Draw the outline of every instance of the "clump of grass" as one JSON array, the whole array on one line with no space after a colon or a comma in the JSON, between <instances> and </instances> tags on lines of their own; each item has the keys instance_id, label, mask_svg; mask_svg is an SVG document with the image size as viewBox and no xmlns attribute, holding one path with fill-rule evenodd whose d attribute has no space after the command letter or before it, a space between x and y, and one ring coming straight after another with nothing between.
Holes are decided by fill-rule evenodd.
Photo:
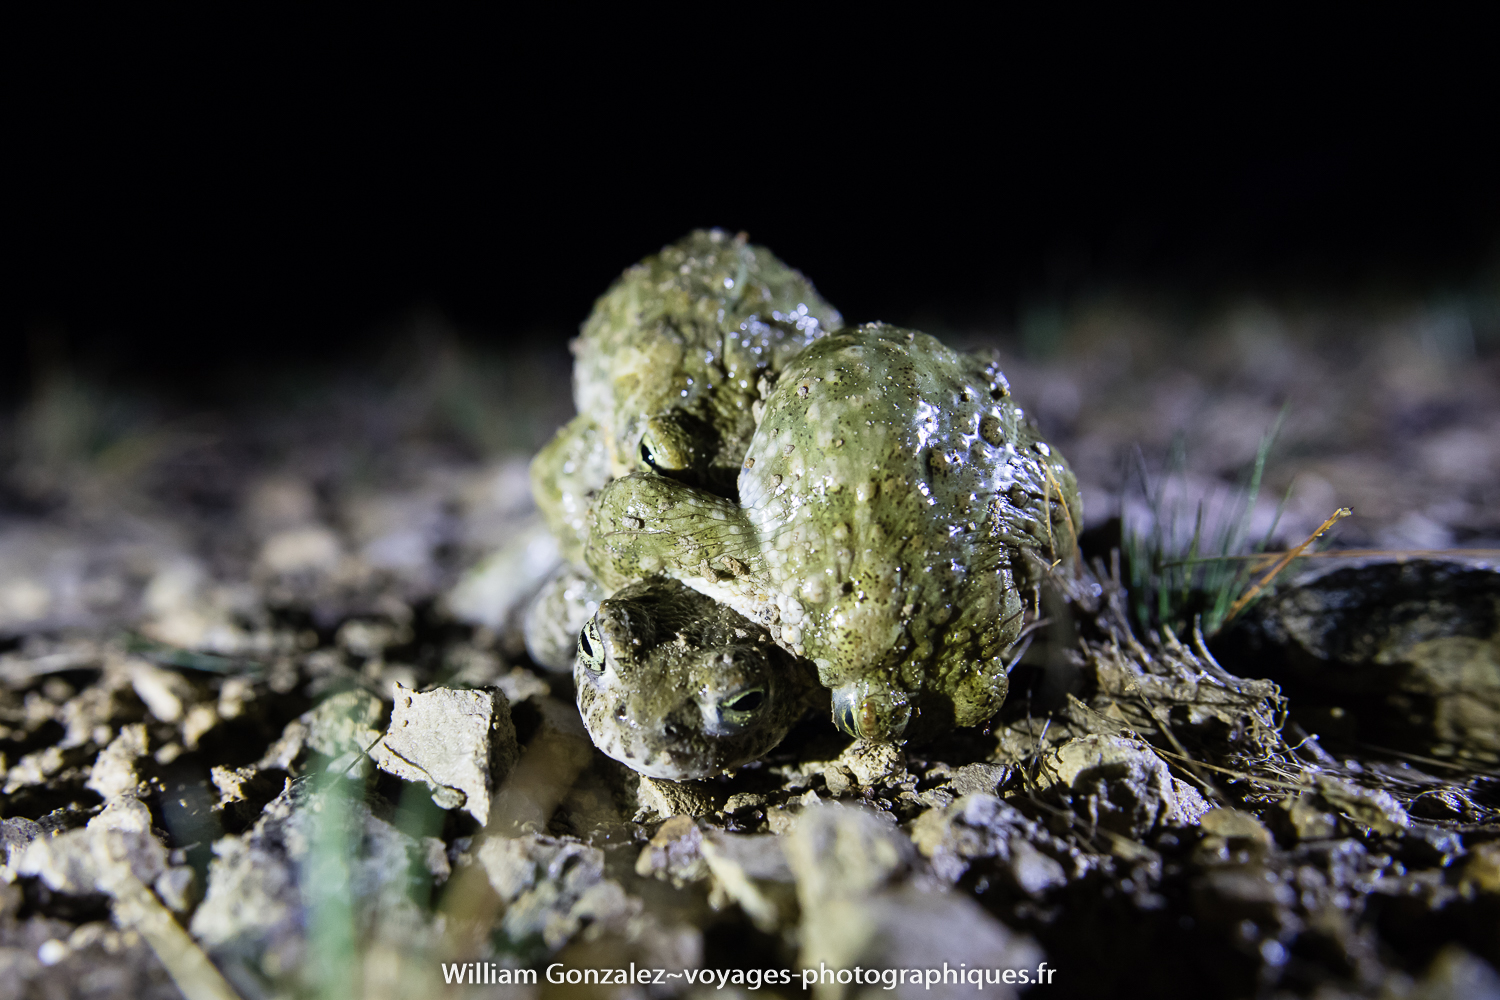
<instances>
[{"instance_id":1,"label":"clump of grass","mask_svg":"<svg viewBox=\"0 0 1500 1000\"><path fill-rule=\"evenodd\" d=\"M1164 628L1183 638L1197 625L1210 636L1261 593L1249 593L1254 562L1240 557L1265 552L1290 495L1284 496L1269 529L1261 539L1252 540L1249 533L1252 516L1259 497L1266 463L1286 413L1285 408L1261 439L1254 459L1229 498L1227 514L1206 525L1204 500L1197 501L1192 534L1183 546L1178 526L1183 513L1178 503L1168 499L1170 481L1186 476L1186 454L1180 442L1174 446L1164 474L1154 482L1138 449L1135 456L1136 474L1152 516L1149 528L1143 532L1123 524L1123 544L1132 613L1138 626L1150 634Z\"/></svg>"}]
</instances>

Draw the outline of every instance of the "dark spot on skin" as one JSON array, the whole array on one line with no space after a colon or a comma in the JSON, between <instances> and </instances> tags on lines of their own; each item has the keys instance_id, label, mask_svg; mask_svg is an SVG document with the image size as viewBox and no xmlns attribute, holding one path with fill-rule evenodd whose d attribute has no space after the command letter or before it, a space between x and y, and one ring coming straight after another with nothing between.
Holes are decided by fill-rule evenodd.
<instances>
[{"instance_id":1,"label":"dark spot on skin","mask_svg":"<svg viewBox=\"0 0 1500 1000\"><path fill-rule=\"evenodd\" d=\"M1000 419L992 414L985 414L980 421L979 428L981 437L992 446L999 446L1005 443Z\"/></svg>"}]
</instances>

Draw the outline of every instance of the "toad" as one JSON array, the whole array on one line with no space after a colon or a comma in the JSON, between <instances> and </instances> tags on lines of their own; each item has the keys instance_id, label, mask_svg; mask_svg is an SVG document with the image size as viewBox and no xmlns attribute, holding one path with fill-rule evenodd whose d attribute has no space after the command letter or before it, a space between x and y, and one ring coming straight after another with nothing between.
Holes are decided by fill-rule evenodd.
<instances>
[{"instance_id":1,"label":"toad","mask_svg":"<svg viewBox=\"0 0 1500 1000\"><path fill-rule=\"evenodd\" d=\"M1022 629L1022 593L1039 575L1074 559L1081 514L1075 479L1063 458L1046 444L1011 398L1007 382L994 363L952 351L928 335L884 324L871 324L822 337L792 358L761 408L737 478L737 498L652 472L635 472L608 483L593 506L584 559L607 590L654 580L674 580L764 626L777 646L813 664L821 684L832 692L833 721L845 732L865 740L892 741L982 723L996 713L1008 690L1004 655Z\"/></svg>"},{"instance_id":2,"label":"toad","mask_svg":"<svg viewBox=\"0 0 1500 1000\"><path fill-rule=\"evenodd\" d=\"M826 699L809 667L771 641L769 631L730 608L673 580L654 580L625 587L607 599L579 635L575 675L579 709L596 747L647 776L677 780L707 777L762 756L778 743L819 694Z\"/></svg>"},{"instance_id":3,"label":"toad","mask_svg":"<svg viewBox=\"0 0 1500 1000\"><path fill-rule=\"evenodd\" d=\"M567 564L546 585L527 613L526 642L535 661L558 670L571 669L579 630L605 594L581 565L590 504L596 492L613 479L637 470L653 471L723 496L733 496L737 473L755 426L755 412L771 382L790 358L842 322L838 311L823 300L804 277L763 248L720 230L697 231L626 270L599 300L573 343L576 415L536 456L531 467L533 494Z\"/></svg>"}]
</instances>

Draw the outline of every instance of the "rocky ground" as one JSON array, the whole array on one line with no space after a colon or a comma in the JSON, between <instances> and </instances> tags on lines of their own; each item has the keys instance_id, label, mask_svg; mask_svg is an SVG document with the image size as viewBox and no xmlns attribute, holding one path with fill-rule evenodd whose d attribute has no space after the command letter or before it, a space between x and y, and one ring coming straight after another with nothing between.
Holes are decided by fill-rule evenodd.
<instances>
[{"instance_id":1,"label":"rocky ground","mask_svg":"<svg viewBox=\"0 0 1500 1000\"><path fill-rule=\"evenodd\" d=\"M900 751L854 745L823 719L807 719L771 757L718 780L688 786L642 779L593 750L573 708L571 680L530 663L517 627L527 599L557 556L530 503L526 458L568 415L566 355L466 349L437 325L420 325L387 360L229 384L219 396L134 393L76 367L39 367L31 394L0 426L0 811L0 996L428 996L968 995L974 984L804 986L803 969L1056 969L1031 995L1500 997L1500 431L1500 351L1480 302L1296 311L1249 306L1194 320L1118 303L1030 321L1016 337L933 330L956 346L999 348L1014 391L1080 473L1092 569L1039 599L1006 708L991 726ZM1245 520L1243 536L1294 545L1345 504L1356 512L1333 531L1345 557L1309 559L1280 578L1275 593L1211 637L1156 631L1130 563L1132 535L1184 547L1202 501L1207 535ZM717 970L712 989L682 978L614 986L503 985L561 962L554 970ZM1234 486L1283 410L1258 503ZM444 984L457 962L476 985Z\"/></svg>"}]
</instances>

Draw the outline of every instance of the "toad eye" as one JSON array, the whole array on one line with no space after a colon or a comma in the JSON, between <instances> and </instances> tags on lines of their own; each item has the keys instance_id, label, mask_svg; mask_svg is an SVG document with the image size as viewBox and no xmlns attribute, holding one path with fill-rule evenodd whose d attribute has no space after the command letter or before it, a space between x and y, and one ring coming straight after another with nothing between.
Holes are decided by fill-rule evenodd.
<instances>
[{"instance_id":1,"label":"toad eye","mask_svg":"<svg viewBox=\"0 0 1500 1000\"><path fill-rule=\"evenodd\" d=\"M646 422L639 445L639 453L643 470L650 470L669 475L685 472L693 467L697 448L694 436L679 420L663 416L652 418Z\"/></svg>"},{"instance_id":2,"label":"toad eye","mask_svg":"<svg viewBox=\"0 0 1500 1000\"><path fill-rule=\"evenodd\" d=\"M754 714L763 707L767 700L767 693L764 686L757 686L736 693L719 703L719 710L721 718L725 723L744 724L750 721Z\"/></svg>"},{"instance_id":3,"label":"toad eye","mask_svg":"<svg viewBox=\"0 0 1500 1000\"><path fill-rule=\"evenodd\" d=\"M860 734L854 716L852 705L835 703L834 720L837 728L848 735L858 738Z\"/></svg>"},{"instance_id":4,"label":"toad eye","mask_svg":"<svg viewBox=\"0 0 1500 1000\"><path fill-rule=\"evenodd\" d=\"M578 656L581 663L592 673L602 675L605 670L605 659L604 646L595 619L589 619L579 636Z\"/></svg>"},{"instance_id":5,"label":"toad eye","mask_svg":"<svg viewBox=\"0 0 1500 1000\"><path fill-rule=\"evenodd\" d=\"M680 447L673 447L674 442L648 429L641 439L639 450L640 457L646 468L662 473L680 472L688 466L689 458Z\"/></svg>"},{"instance_id":6,"label":"toad eye","mask_svg":"<svg viewBox=\"0 0 1500 1000\"><path fill-rule=\"evenodd\" d=\"M655 451L652 446L652 441L650 433L642 438L639 450L642 461L648 468L659 471L659 467L655 455Z\"/></svg>"}]
</instances>

